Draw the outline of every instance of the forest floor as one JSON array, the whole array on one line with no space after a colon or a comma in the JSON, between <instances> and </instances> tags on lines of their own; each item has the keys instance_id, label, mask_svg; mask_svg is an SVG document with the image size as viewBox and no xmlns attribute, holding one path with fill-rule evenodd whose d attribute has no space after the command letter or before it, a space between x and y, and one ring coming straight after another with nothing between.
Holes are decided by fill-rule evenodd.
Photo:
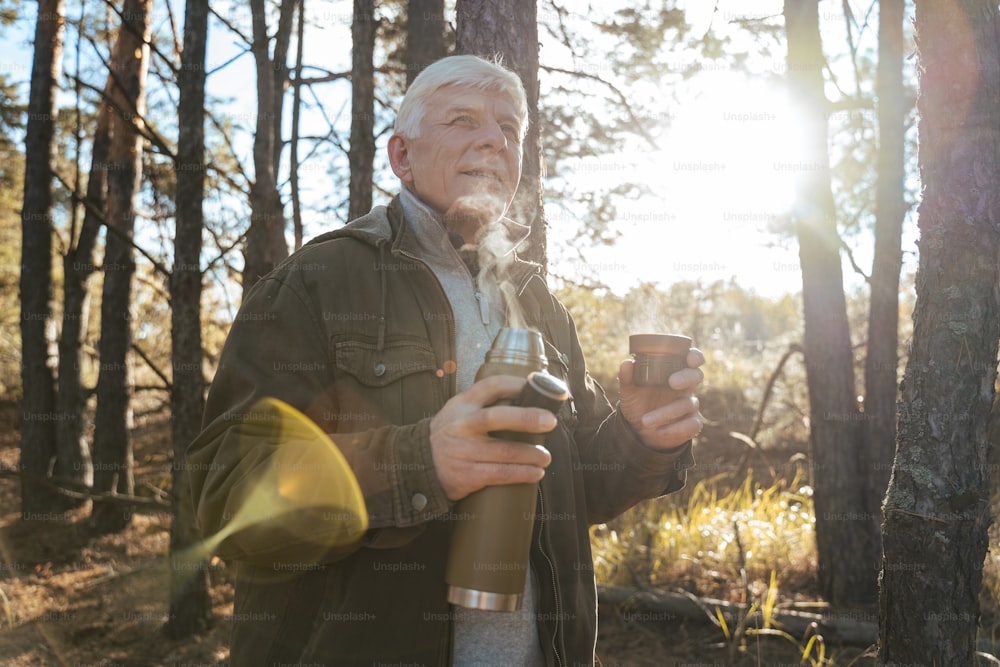
<instances>
[{"instance_id":1,"label":"forest floor","mask_svg":"<svg viewBox=\"0 0 1000 667\"><path fill-rule=\"evenodd\" d=\"M135 514L129 527L120 534L93 537L87 529L88 506L33 524L20 521L19 482L13 478L0 478L0 667L204 667L227 664L229 620L232 613L233 587L224 564L216 562L210 570L212 603L216 623L207 633L181 641L172 641L162 632L168 613L169 565L166 558L169 541L169 514ZM720 628L700 620L661 620L668 615L630 612L601 605L598 653L605 667L725 666L853 665L859 667L875 664L862 648L827 646L825 658L819 660L815 651L803 662L803 646L784 636L750 636L736 651ZM162 486L169 471L169 427L165 421L154 421L137 429L135 444L136 486ZM14 429L0 428L0 465L15 469L18 455ZM726 598L725 587L735 587L706 572L704 582L683 582L688 588ZM801 600L815 595L815 591L790 589L785 585L781 596Z\"/></svg>"}]
</instances>

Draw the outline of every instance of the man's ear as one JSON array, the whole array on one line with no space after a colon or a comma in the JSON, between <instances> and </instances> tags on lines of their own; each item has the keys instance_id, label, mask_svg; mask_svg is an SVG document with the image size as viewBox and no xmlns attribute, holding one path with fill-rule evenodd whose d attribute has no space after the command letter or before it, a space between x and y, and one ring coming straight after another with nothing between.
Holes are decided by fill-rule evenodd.
<instances>
[{"instance_id":1,"label":"man's ear","mask_svg":"<svg viewBox=\"0 0 1000 667\"><path fill-rule=\"evenodd\" d=\"M390 165L393 172L400 180L404 185L412 185L413 181L412 168L410 163L408 139L398 134L393 134L389 139L387 148L389 157Z\"/></svg>"}]
</instances>

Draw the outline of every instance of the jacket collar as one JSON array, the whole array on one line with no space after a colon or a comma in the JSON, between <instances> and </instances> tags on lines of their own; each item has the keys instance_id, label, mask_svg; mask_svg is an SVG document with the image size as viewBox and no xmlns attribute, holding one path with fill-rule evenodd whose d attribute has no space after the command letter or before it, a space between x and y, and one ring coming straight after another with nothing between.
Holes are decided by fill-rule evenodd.
<instances>
[{"instance_id":1,"label":"jacket collar","mask_svg":"<svg viewBox=\"0 0 1000 667\"><path fill-rule=\"evenodd\" d=\"M343 227L320 235L309 241L307 245L339 238L353 238L376 247L388 244L393 254L401 253L419 259L418 243L414 231L406 222L402 204L396 195L387 206L376 206L367 214L350 222ZM502 220L512 241L515 258L513 271L515 283L523 286L531 275L542 272L540 265L520 258L515 251L527 240L531 228L504 216Z\"/></svg>"}]
</instances>

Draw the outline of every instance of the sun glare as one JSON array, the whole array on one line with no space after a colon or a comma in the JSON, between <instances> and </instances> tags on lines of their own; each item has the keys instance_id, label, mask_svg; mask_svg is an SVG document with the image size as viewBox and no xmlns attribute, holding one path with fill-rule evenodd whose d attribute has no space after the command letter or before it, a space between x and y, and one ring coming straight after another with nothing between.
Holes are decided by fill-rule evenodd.
<instances>
[{"instance_id":1,"label":"sun glare","mask_svg":"<svg viewBox=\"0 0 1000 667\"><path fill-rule=\"evenodd\" d=\"M669 284L680 281L711 282L730 279L767 297L796 291L801 288L796 244L777 232L793 200L794 181L803 164L798 159L790 109L780 85L746 78L728 71L700 76L699 89L684 106L669 110L670 121L657 147L619 156L623 164L630 164L627 175L642 183L650 193L618 207L619 242L613 247L592 252L597 267L621 267L619 271L602 271L602 278L617 290L626 290L640 281ZM590 173L594 187L609 186L610 168L601 173Z\"/></svg>"},{"instance_id":2,"label":"sun glare","mask_svg":"<svg viewBox=\"0 0 1000 667\"><path fill-rule=\"evenodd\" d=\"M649 158L658 162L668 205L681 216L694 215L705 223L709 217L735 232L767 232L768 223L783 215L791 203L798 162L792 121L782 88L764 82L744 79L732 74L710 77L702 93L692 102L676 110L663 150Z\"/></svg>"}]
</instances>

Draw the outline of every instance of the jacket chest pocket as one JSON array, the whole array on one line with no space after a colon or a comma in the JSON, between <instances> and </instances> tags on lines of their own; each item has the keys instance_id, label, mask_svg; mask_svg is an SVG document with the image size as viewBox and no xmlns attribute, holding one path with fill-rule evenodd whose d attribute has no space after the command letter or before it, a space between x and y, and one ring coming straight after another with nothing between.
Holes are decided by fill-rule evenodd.
<instances>
[{"instance_id":1,"label":"jacket chest pocket","mask_svg":"<svg viewBox=\"0 0 1000 667\"><path fill-rule=\"evenodd\" d=\"M331 357L336 370L338 402L348 421L369 421L354 428L338 430L362 430L384 424L409 424L434 414L443 402L442 385L437 373L438 366L433 349L426 340L414 337L387 337L384 346L379 351L375 338L352 336L331 338Z\"/></svg>"}]
</instances>

